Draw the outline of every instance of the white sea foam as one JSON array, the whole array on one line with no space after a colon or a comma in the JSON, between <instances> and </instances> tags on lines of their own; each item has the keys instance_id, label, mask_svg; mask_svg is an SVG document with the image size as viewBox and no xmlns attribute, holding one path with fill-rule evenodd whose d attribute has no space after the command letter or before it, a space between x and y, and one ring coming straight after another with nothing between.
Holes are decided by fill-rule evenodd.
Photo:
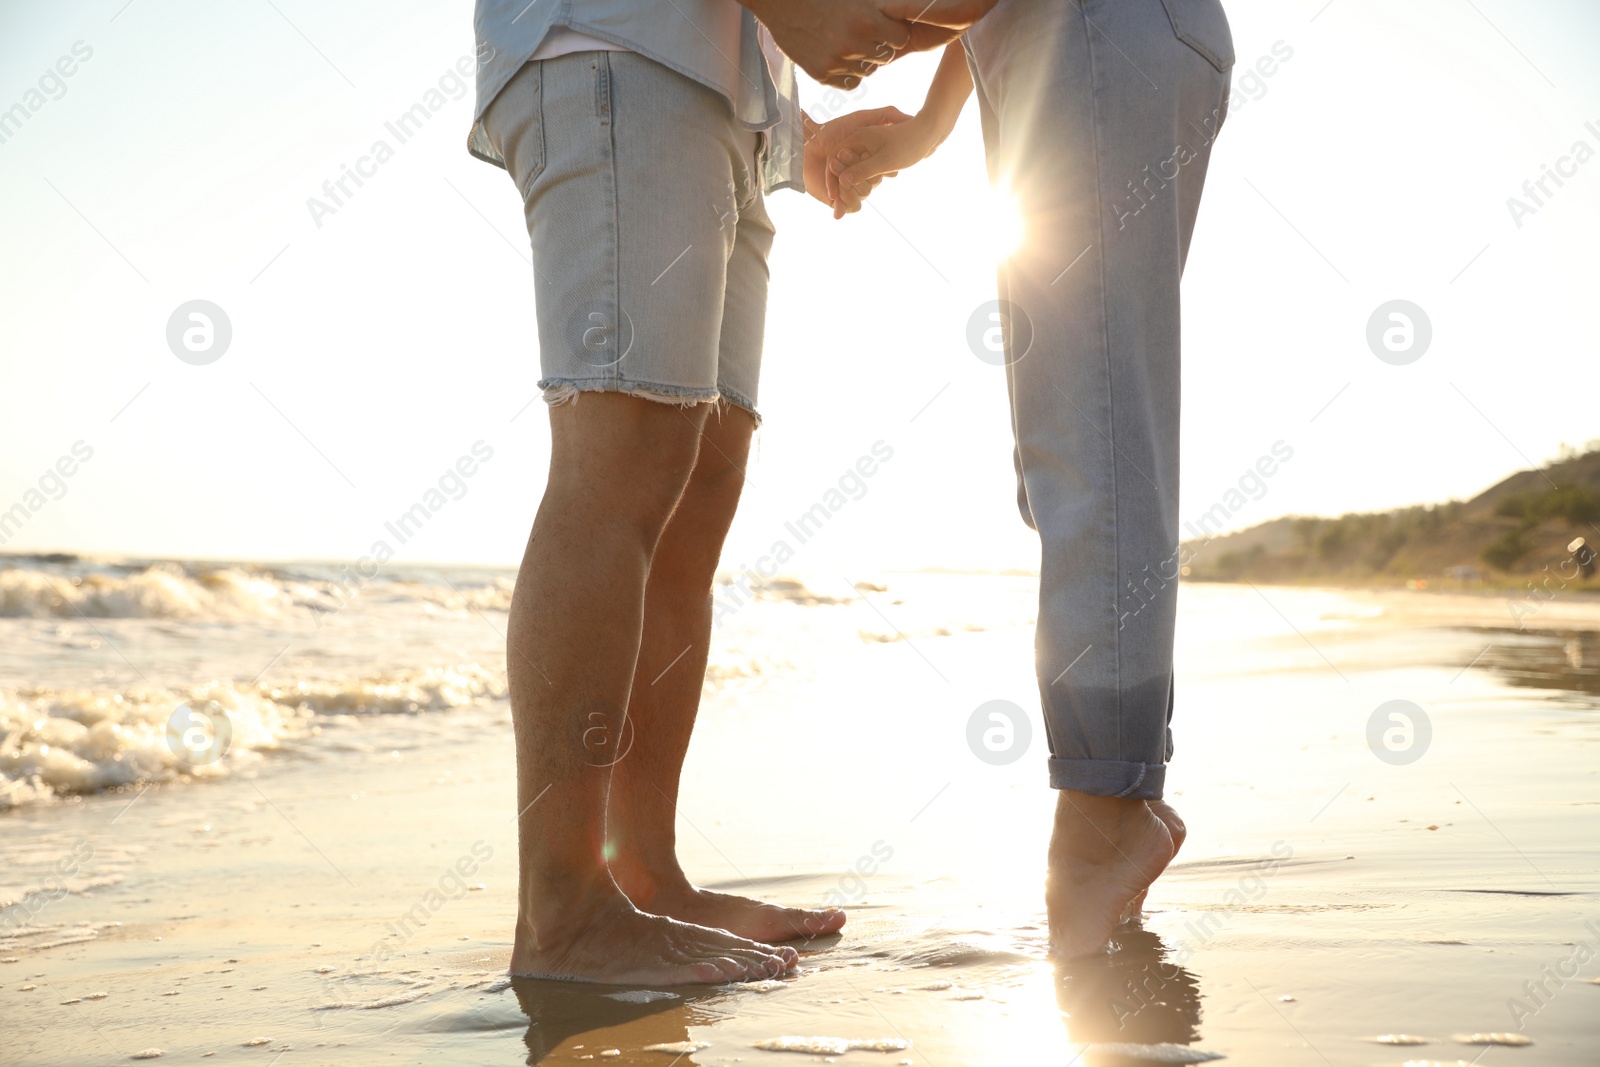
<instances>
[{"instance_id":1,"label":"white sea foam","mask_svg":"<svg viewBox=\"0 0 1600 1067\"><path fill-rule=\"evenodd\" d=\"M320 1012L336 1012L350 1010L373 1010L406 1005L437 992L460 988L454 983L437 984L433 976L418 976L414 974L381 972L366 972L344 976L346 980L361 980L369 985L367 992L372 992L371 983L387 987L400 986L399 990L379 991L379 995L362 998L348 996L319 1002L313 1009ZM317 972L324 973L320 967Z\"/></svg>"},{"instance_id":2,"label":"white sea foam","mask_svg":"<svg viewBox=\"0 0 1600 1067\"><path fill-rule=\"evenodd\" d=\"M0 570L0 617L42 617L236 619L277 615L301 602L316 599L317 591L309 587L298 589L244 569L221 568L190 575L178 564L159 563L126 574L102 573L79 574L20 569Z\"/></svg>"},{"instance_id":3,"label":"white sea foam","mask_svg":"<svg viewBox=\"0 0 1600 1067\"><path fill-rule=\"evenodd\" d=\"M678 998L678 994L663 991L641 990L626 990L602 995L607 998L628 1003L646 1004L657 1000Z\"/></svg>"},{"instance_id":4,"label":"white sea foam","mask_svg":"<svg viewBox=\"0 0 1600 1067\"><path fill-rule=\"evenodd\" d=\"M514 583L508 574L440 581L410 576L410 571L365 575L347 565L289 569L245 564L210 564L167 561L144 564L80 562L7 567L0 559L0 618L131 618L232 621L338 611L357 598L416 604L454 611L508 610Z\"/></svg>"},{"instance_id":5,"label":"white sea foam","mask_svg":"<svg viewBox=\"0 0 1600 1067\"><path fill-rule=\"evenodd\" d=\"M65 946L85 943L99 938L104 931L122 926L119 921L94 923L90 922L70 924L31 924L0 927L0 953L8 957L13 953L31 954Z\"/></svg>"},{"instance_id":6,"label":"white sea foam","mask_svg":"<svg viewBox=\"0 0 1600 1067\"><path fill-rule=\"evenodd\" d=\"M834 1037L785 1035L755 1042L753 1047L768 1051L791 1052L828 1056L838 1056L854 1050L875 1051L905 1051L912 1046L907 1040L886 1038L866 1039L851 1039Z\"/></svg>"},{"instance_id":7,"label":"white sea foam","mask_svg":"<svg viewBox=\"0 0 1600 1067\"><path fill-rule=\"evenodd\" d=\"M398 1006L411 1003L436 991L431 989L417 989L412 991L383 997L368 1001L345 1001L329 1002L319 1006L319 1010L331 1010L360 1009L367 1010Z\"/></svg>"},{"instance_id":8,"label":"white sea foam","mask_svg":"<svg viewBox=\"0 0 1600 1067\"><path fill-rule=\"evenodd\" d=\"M1526 1047L1534 1043L1532 1039L1520 1033L1508 1032L1478 1032L1467 1034L1458 1034L1453 1036L1453 1040L1460 1044L1482 1046Z\"/></svg>"},{"instance_id":9,"label":"white sea foam","mask_svg":"<svg viewBox=\"0 0 1600 1067\"><path fill-rule=\"evenodd\" d=\"M52 901L66 895L85 895L96 890L121 884L126 876L122 872L89 878L60 878L0 884L0 908L7 908L34 900L43 902Z\"/></svg>"},{"instance_id":10,"label":"white sea foam","mask_svg":"<svg viewBox=\"0 0 1600 1067\"><path fill-rule=\"evenodd\" d=\"M1089 1052L1105 1057L1124 1058L1167 1064L1192 1064L1212 1061L1226 1058L1224 1054L1202 1050L1195 1047L1170 1043L1098 1043L1088 1046Z\"/></svg>"},{"instance_id":11,"label":"white sea foam","mask_svg":"<svg viewBox=\"0 0 1600 1067\"><path fill-rule=\"evenodd\" d=\"M384 676L288 685L210 682L182 692L146 684L124 689L0 689L0 809L68 794L90 793L149 781L222 776L239 764L313 735L330 716L447 711L504 696L504 674L467 663ZM225 720L231 737L226 752L214 762L193 764L169 746L168 723L181 704Z\"/></svg>"}]
</instances>

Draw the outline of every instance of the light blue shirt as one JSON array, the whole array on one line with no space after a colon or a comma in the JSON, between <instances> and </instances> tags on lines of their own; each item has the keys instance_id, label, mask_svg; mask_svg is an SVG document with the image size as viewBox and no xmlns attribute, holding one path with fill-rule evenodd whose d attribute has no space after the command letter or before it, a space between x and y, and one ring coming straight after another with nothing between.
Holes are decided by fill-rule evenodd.
<instances>
[{"instance_id":1,"label":"light blue shirt","mask_svg":"<svg viewBox=\"0 0 1600 1067\"><path fill-rule=\"evenodd\" d=\"M505 162L484 135L480 119L499 93L531 57L553 27L563 27L623 46L666 66L720 93L727 99L736 122L747 131L769 131L763 179L766 192L790 187L802 190L803 133L794 65L773 44L770 35L749 11L730 0L531 0L476 0L474 25L479 57L476 109L467 147L473 156L503 167ZM737 6L740 26L738 55L728 55L699 27L715 25Z\"/></svg>"}]
</instances>

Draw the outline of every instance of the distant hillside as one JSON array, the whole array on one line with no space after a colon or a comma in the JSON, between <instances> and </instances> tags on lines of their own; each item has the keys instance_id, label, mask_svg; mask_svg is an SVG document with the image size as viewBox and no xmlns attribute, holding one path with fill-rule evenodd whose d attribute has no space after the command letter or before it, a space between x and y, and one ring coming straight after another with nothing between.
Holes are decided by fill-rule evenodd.
<instances>
[{"instance_id":1,"label":"distant hillside","mask_svg":"<svg viewBox=\"0 0 1600 1067\"><path fill-rule=\"evenodd\" d=\"M1225 536L1185 541L1186 577L1202 581L1303 582L1488 584L1521 586L1548 567L1574 587L1600 589L1600 578L1583 579L1569 546L1579 537L1600 551L1600 450L1593 450L1510 476L1471 500L1416 506L1385 512L1347 514L1337 518L1285 517Z\"/></svg>"}]
</instances>

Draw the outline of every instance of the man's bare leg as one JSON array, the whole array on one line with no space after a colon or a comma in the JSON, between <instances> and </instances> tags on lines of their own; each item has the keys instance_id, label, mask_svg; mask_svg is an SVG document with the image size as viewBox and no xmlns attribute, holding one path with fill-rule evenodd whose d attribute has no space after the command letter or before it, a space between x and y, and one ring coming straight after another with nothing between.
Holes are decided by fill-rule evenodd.
<instances>
[{"instance_id":1,"label":"man's bare leg","mask_svg":"<svg viewBox=\"0 0 1600 1067\"><path fill-rule=\"evenodd\" d=\"M743 409L731 407L705 421L699 456L680 503L658 544L646 588L643 638L628 709L633 734L631 751L614 767L607 828L607 854L614 879L635 905L646 911L764 941L779 941L834 932L845 923L843 911L786 908L694 887L678 863L675 848L675 821L679 782L702 691L713 620L712 586L721 550L739 500L755 419Z\"/></svg>"},{"instance_id":2,"label":"man's bare leg","mask_svg":"<svg viewBox=\"0 0 1600 1067\"><path fill-rule=\"evenodd\" d=\"M657 544L694 468L707 405L683 408L631 396L596 392L551 409L552 451L550 476L521 568L508 621L508 670L518 765L519 913L511 962L511 973L619 983L675 984L761 978L783 973L798 958L792 949L763 945L728 933L642 912L619 890L603 860L604 829L610 769L625 742L624 715L639 653L646 582Z\"/></svg>"},{"instance_id":3,"label":"man's bare leg","mask_svg":"<svg viewBox=\"0 0 1600 1067\"><path fill-rule=\"evenodd\" d=\"M1049 849L1046 897L1052 955L1068 958L1102 953L1132 900L1144 893L1172 859L1176 850L1172 834L1148 801L1092 795L1070 790L1059 790L1053 835Z\"/></svg>"}]
</instances>

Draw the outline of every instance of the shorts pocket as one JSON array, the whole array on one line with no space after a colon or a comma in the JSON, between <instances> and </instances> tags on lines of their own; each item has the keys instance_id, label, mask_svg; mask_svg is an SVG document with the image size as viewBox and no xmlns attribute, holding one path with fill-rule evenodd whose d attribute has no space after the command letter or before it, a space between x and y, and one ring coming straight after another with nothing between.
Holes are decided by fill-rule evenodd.
<instances>
[{"instance_id":1,"label":"shorts pocket","mask_svg":"<svg viewBox=\"0 0 1600 1067\"><path fill-rule=\"evenodd\" d=\"M543 63L536 61L526 64L499 93L483 119L484 131L491 143L504 159L506 167L523 198L545 167L546 159L543 113Z\"/></svg>"},{"instance_id":2,"label":"shorts pocket","mask_svg":"<svg viewBox=\"0 0 1600 1067\"><path fill-rule=\"evenodd\" d=\"M1178 39L1191 47L1220 72L1227 73L1234 66L1235 54L1231 32L1225 12L1218 0L1162 0L1174 32Z\"/></svg>"}]
</instances>

